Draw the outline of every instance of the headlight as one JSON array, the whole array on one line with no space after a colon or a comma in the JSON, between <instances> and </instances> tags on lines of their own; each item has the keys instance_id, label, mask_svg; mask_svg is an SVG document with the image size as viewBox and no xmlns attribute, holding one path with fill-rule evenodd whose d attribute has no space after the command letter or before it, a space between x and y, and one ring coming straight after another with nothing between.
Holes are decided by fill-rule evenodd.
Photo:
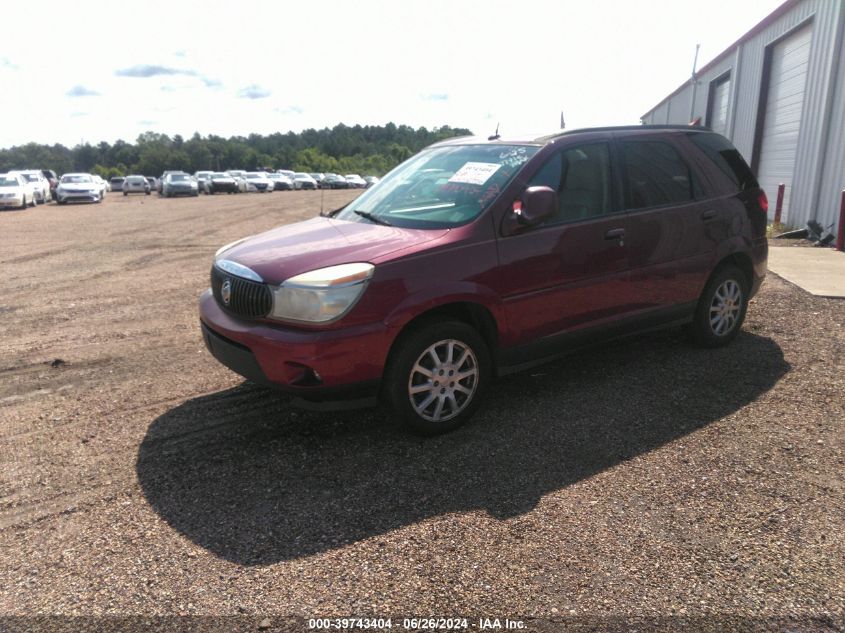
<instances>
[{"instance_id":1,"label":"headlight","mask_svg":"<svg viewBox=\"0 0 845 633\"><path fill-rule=\"evenodd\" d=\"M352 307L362 294L374 270L374 265L366 263L350 263L311 271L289 279L276 288L271 288L273 292L273 307L269 316L278 319L314 322L318 323L334 320L341 317Z\"/></svg>"}]
</instances>

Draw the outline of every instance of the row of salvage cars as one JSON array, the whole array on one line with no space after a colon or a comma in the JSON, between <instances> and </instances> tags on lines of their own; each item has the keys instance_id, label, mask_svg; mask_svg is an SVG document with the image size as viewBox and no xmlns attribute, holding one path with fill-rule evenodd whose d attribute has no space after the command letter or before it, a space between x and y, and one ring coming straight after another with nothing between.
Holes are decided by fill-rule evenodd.
<instances>
[{"instance_id":1,"label":"row of salvage cars","mask_svg":"<svg viewBox=\"0 0 845 633\"><path fill-rule=\"evenodd\" d=\"M76 201L101 202L109 188L109 184L99 176L86 173L65 173L59 180L51 170L15 170L0 175L0 208L24 208L46 203L53 199L59 204Z\"/></svg>"}]
</instances>

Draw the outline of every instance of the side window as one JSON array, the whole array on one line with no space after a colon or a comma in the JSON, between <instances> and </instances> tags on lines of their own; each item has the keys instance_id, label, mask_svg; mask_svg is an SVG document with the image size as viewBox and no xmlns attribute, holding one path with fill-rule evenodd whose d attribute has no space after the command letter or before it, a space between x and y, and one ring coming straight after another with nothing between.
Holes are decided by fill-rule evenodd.
<instances>
[{"instance_id":1,"label":"side window","mask_svg":"<svg viewBox=\"0 0 845 633\"><path fill-rule=\"evenodd\" d=\"M683 160L672 145L658 141L622 141L626 191L626 205L629 210L671 204L682 204L703 196L700 187L691 169Z\"/></svg>"},{"instance_id":2,"label":"side window","mask_svg":"<svg viewBox=\"0 0 845 633\"><path fill-rule=\"evenodd\" d=\"M528 186L548 186L557 191L559 199L559 207L557 215L547 221L547 225L580 220L607 214L612 211L611 200L611 179L609 149L607 143L597 143L568 149L551 157L531 180Z\"/></svg>"}]
</instances>

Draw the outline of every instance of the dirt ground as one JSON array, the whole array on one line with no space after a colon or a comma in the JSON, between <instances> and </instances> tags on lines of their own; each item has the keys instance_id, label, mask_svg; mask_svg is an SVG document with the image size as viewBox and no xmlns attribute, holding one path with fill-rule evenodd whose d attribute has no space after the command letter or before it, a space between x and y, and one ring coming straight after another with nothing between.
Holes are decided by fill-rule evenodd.
<instances>
[{"instance_id":1,"label":"dirt ground","mask_svg":"<svg viewBox=\"0 0 845 633\"><path fill-rule=\"evenodd\" d=\"M656 333L608 345L499 381L471 425L447 436L426 440L398 432L379 409L329 414L296 410L286 397L248 384L213 360L202 346L196 307L216 248L239 237L317 214L320 191L168 199L110 194L102 205L44 206L0 216L0 615L215 615L273 628L276 616L449 616L519 618L536 628L593 623L600 628L620 615L676 624L738 617L739 627L787 619L801 630L844 630L845 618L845 302L815 298L771 275L750 308L744 331L727 350L694 349L678 331ZM342 205L354 192L325 192L326 209Z\"/></svg>"}]
</instances>

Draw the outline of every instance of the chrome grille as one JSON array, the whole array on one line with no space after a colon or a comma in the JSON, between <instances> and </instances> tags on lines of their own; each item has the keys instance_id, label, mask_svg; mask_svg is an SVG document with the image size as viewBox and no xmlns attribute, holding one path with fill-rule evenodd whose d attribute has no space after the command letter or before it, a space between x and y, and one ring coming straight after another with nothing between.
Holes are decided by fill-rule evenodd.
<instances>
[{"instance_id":1,"label":"chrome grille","mask_svg":"<svg viewBox=\"0 0 845 633\"><path fill-rule=\"evenodd\" d=\"M211 268L211 286L214 297L220 307L231 314L241 317L253 319L265 317L270 311L272 307L272 299L271 292L266 284L244 279L220 270L215 266ZM230 283L231 289L228 305L223 301L221 289L227 279Z\"/></svg>"}]
</instances>

